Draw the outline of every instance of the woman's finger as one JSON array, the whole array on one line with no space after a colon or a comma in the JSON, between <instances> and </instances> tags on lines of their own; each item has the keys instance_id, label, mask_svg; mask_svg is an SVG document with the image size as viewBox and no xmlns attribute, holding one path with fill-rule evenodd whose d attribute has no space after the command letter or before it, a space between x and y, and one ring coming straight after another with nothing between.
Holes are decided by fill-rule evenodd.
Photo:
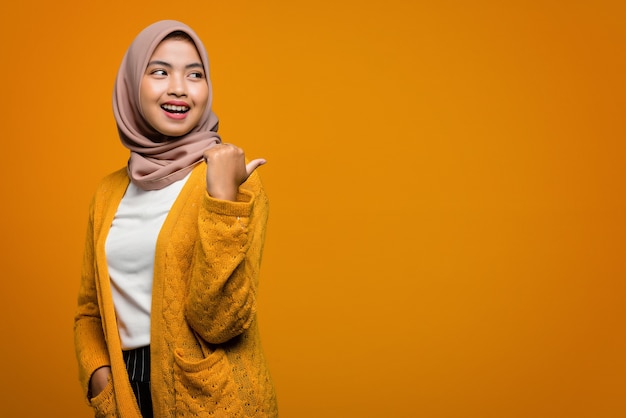
<instances>
[{"instance_id":1,"label":"woman's finger","mask_svg":"<svg viewBox=\"0 0 626 418\"><path fill-rule=\"evenodd\" d=\"M265 164L267 161L262 158L258 158L260 159L255 159L251 161L246 165L246 170L248 178L256 168L257 169L260 166Z\"/></svg>"}]
</instances>

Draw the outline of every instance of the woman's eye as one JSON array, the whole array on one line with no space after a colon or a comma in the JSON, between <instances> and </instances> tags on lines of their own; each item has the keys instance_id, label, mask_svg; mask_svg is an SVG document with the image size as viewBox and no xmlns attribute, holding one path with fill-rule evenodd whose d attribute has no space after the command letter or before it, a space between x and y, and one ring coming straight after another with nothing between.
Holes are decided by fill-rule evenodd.
<instances>
[{"instance_id":1,"label":"woman's eye","mask_svg":"<svg viewBox=\"0 0 626 418\"><path fill-rule=\"evenodd\" d=\"M149 73L152 75L163 76L167 75L167 72L165 70L159 69L155 69L157 70L153 70Z\"/></svg>"},{"instance_id":2,"label":"woman's eye","mask_svg":"<svg viewBox=\"0 0 626 418\"><path fill-rule=\"evenodd\" d=\"M200 72L193 72L195 73L191 73L190 76L192 78L196 78L201 79L205 76Z\"/></svg>"}]
</instances>

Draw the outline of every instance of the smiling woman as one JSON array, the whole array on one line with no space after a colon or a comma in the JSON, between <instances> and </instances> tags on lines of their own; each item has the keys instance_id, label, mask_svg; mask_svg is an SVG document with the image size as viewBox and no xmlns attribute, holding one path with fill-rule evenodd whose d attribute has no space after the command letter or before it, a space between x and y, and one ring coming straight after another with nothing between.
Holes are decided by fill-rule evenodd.
<instances>
[{"instance_id":1,"label":"smiling woman","mask_svg":"<svg viewBox=\"0 0 626 418\"><path fill-rule=\"evenodd\" d=\"M149 62L142 80L140 90L140 105L146 121L160 133L168 137L178 137L185 134L198 124L206 109L209 96L209 90L206 80L206 74L197 51L191 39L182 32L175 32L164 39L155 50Z\"/></svg>"},{"instance_id":2,"label":"smiling woman","mask_svg":"<svg viewBox=\"0 0 626 418\"><path fill-rule=\"evenodd\" d=\"M211 89L206 52L198 36L187 26L177 21L160 21L143 30L131 45L119 69L113 100L116 120L121 141L131 151L128 166L104 178L92 201L74 332L81 386L97 417L186 416L271 417L278 415L274 389L260 344L256 318L256 292L267 218L268 202L256 170L265 160L257 159L247 163L243 151L232 144L223 144L217 132L218 120L211 110Z\"/></svg>"}]
</instances>

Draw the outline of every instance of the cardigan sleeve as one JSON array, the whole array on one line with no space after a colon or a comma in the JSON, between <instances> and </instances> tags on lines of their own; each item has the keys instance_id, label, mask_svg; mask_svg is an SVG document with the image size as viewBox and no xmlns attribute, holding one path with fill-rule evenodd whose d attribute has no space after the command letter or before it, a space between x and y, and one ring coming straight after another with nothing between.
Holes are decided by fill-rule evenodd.
<instances>
[{"instance_id":1,"label":"cardigan sleeve","mask_svg":"<svg viewBox=\"0 0 626 418\"><path fill-rule=\"evenodd\" d=\"M195 250L194 261L185 308L187 322L199 336L209 343L214 344L222 343L242 333L250 327L256 313L256 295L268 214L268 201L256 172L240 187L236 202L217 200L205 193L198 215L198 242Z\"/></svg>"},{"instance_id":2,"label":"cardigan sleeve","mask_svg":"<svg viewBox=\"0 0 626 418\"><path fill-rule=\"evenodd\" d=\"M94 241L94 229L93 225L94 213L94 203L92 202L90 212L81 277L78 295L78 304L74 322L74 333L75 347L78 364L79 380L86 397L88 397L89 381L94 371L103 366L110 365L110 361L103 331L95 280Z\"/></svg>"}]
</instances>

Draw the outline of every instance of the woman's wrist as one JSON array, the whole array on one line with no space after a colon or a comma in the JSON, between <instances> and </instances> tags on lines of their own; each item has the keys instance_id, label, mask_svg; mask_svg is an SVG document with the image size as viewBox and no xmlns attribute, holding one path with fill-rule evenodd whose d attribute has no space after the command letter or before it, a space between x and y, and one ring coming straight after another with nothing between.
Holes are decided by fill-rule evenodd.
<instances>
[{"instance_id":1,"label":"woman's wrist","mask_svg":"<svg viewBox=\"0 0 626 418\"><path fill-rule=\"evenodd\" d=\"M102 366L94 371L90 379L89 386L89 399L94 397L101 393L109 382L109 377L111 374L111 370L110 366Z\"/></svg>"}]
</instances>

